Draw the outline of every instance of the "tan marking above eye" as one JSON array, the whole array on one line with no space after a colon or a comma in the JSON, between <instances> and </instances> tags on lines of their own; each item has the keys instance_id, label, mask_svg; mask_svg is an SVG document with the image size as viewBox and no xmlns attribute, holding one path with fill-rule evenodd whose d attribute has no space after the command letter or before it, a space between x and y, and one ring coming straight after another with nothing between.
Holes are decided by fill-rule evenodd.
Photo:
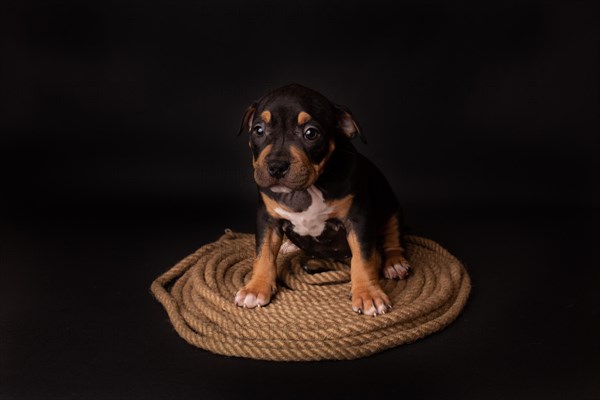
<instances>
[{"instance_id":1,"label":"tan marking above eye","mask_svg":"<svg viewBox=\"0 0 600 400\"><path fill-rule=\"evenodd\" d=\"M306 123L313 118L307 112L303 111L301 111L298 115L297 119L298 125L302 125Z\"/></svg>"},{"instance_id":2,"label":"tan marking above eye","mask_svg":"<svg viewBox=\"0 0 600 400\"><path fill-rule=\"evenodd\" d=\"M270 111L266 110L267 111L263 111L260 115L264 122L268 124L269 123L270 123L272 116Z\"/></svg>"}]
</instances>

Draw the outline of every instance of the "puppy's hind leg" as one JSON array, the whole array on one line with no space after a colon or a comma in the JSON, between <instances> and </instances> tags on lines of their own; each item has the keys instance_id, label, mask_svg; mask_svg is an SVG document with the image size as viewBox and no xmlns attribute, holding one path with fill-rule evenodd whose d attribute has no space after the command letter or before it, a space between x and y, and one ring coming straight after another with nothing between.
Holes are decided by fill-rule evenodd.
<instances>
[{"instance_id":1,"label":"puppy's hind leg","mask_svg":"<svg viewBox=\"0 0 600 400\"><path fill-rule=\"evenodd\" d=\"M404 255L404 249L401 244L400 233L400 229L398 217L395 212L387 221L384 228L382 237L384 262L383 263L383 272L385 277L389 279L403 279L407 277L411 268L411 267Z\"/></svg>"}]
</instances>

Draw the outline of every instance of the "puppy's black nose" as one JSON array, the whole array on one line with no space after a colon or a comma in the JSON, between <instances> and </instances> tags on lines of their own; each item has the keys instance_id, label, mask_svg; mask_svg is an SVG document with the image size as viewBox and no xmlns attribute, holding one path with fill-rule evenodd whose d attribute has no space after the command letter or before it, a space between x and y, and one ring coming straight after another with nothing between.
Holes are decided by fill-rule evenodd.
<instances>
[{"instance_id":1,"label":"puppy's black nose","mask_svg":"<svg viewBox=\"0 0 600 400\"><path fill-rule=\"evenodd\" d=\"M279 179L283 177L288 172L290 165L289 161L279 160L273 160L268 162L267 167L269 173L271 177Z\"/></svg>"}]
</instances>

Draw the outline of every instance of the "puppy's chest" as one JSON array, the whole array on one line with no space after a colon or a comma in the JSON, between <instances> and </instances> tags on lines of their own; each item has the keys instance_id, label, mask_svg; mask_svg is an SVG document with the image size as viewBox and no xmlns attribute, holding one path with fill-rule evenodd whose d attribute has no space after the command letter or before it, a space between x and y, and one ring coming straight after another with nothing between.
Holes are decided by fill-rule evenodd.
<instances>
[{"instance_id":1,"label":"puppy's chest","mask_svg":"<svg viewBox=\"0 0 600 400\"><path fill-rule=\"evenodd\" d=\"M323 198L322 192L314 186L307 188L307 192L310 197L310 205L302 211L293 211L287 210L282 207L275 207L274 212L281 218L288 220L292 225L292 230L299 235L304 236L311 236L316 237L322 234L325 228L327 221L335 211L335 207L327 203Z\"/></svg>"}]
</instances>

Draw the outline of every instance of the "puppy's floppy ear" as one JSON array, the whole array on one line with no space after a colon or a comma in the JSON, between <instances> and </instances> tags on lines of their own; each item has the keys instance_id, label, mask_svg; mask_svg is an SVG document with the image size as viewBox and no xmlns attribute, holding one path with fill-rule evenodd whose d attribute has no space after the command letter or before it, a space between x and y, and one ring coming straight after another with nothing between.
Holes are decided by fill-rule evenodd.
<instances>
[{"instance_id":1,"label":"puppy's floppy ear","mask_svg":"<svg viewBox=\"0 0 600 400\"><path fill-rule=\"evenodd\" d=\"M348 108L344 106L340 105L334 105L337 116L337 122L340 132L346 136L351 139L358 135L363 143L367 143L366 139L362 133L360 126Z\"/></svg>"},{"instance_id":2,"label":"puppy's floppy ear","mask_svg":"<svg viewBox=\"0 0 600 400\"><path fill-rule=\"evenodd\" d=\"M242 134L244 132L250 132L253 117L256 111L256 101L249 106L245 112L241 122L240 128L238 134L238 136Z\"/></svg>"}]
</instances>

